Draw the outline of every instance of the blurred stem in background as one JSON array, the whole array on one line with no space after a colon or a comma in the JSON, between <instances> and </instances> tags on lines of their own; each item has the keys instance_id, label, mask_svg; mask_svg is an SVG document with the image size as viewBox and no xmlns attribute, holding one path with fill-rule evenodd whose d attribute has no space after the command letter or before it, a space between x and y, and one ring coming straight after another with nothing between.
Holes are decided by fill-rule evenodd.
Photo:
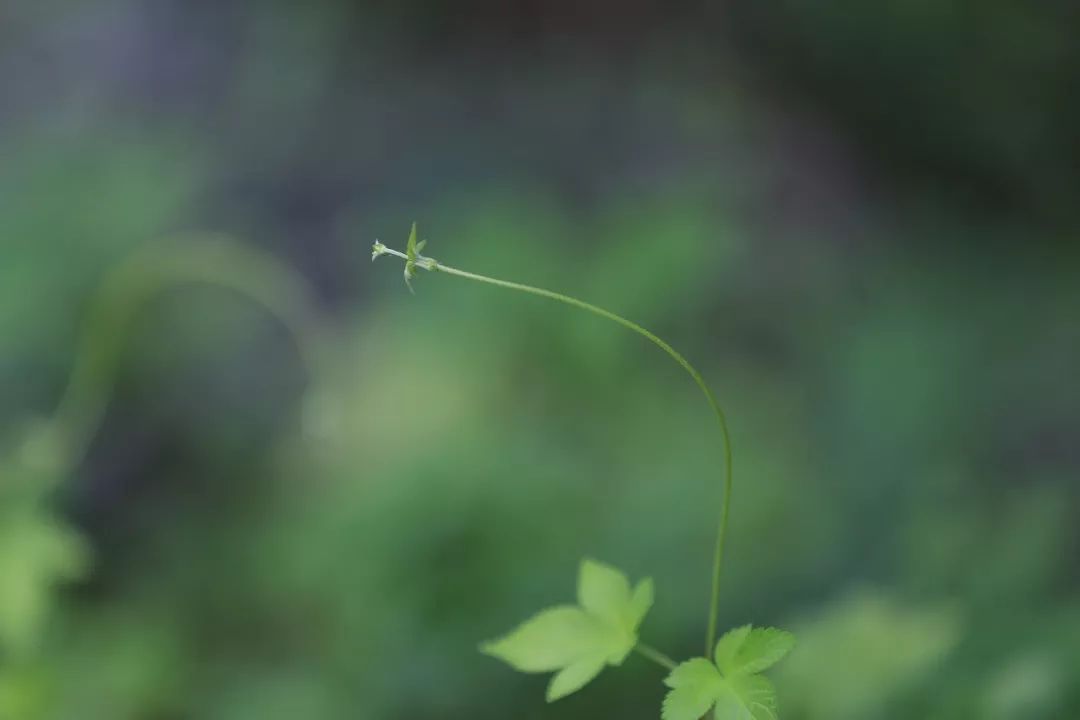
<instances>
[{"instance_id":1,"label":"blurred stem in background","mask_svg":"<svg viewBox=\"0 0 1080 720\"><path fill-rule=\"evenodd\" d=\"M21 657L37 645L47 618L52 593L58 584L83 578L89 566L89 553L82 536L49 510L49 495L82 462L105 416L133 319L157 295L178 285L207 284L232 290L264 308L287 329L309 374L314 376L320 367L326 341L307 281L279 260L220 236L185 236L138 252L107 275L93 299L68 383L54 416L33 426L18 446L14 464L0 463L3 514L0 518L0 577L4 578L0 600L0 657Z\"/></svg>"},{"instance_id":2,"label":"blurred stem in background","mask_svg":"<svg viewBox=\"0 0 1080 720\"><path fill-rule=\"evenodd\" d=\"M116 379L117 370L131 324L139 312L157 295L179 285L198 284L211 285L234 291L263 308L286 328L310 377L317 372L325 346L322 325L308 283L286 264L270 255L220 235L181 236L163 246L148 247L122 263L106 277L92 302L70 378L51 424L64 464L70 468L82 460L103 420Z\"/></svg>"},{"instance_id":3,"label":"blurred stem in background","mask_svg":"<svg viewBox=\"0 0 1080 720\"><path fill-rule=\"evenodd\" d=\"M720 512L713 560L710 602L705 644L705 657L711 657L716 635L719 605L719 594L722 563L726 540L733 480L731 442L725 414L701 375L684 357L666 342L645 328L617 314L570 296L540 288L468 272L444 265L433 259L419 255L424 243L416 244L416 226L414 222L406 253L394 250L377 241L373 247L372 260L386 253L406 260L405 279L408 285L415 267L435 272L440 272L470 280L548 298L589 312L614 322L644 337L661 349L689 374L701 391L716 417L723 441L724 463L723 497Z\"/></svg>"}]
</instances>

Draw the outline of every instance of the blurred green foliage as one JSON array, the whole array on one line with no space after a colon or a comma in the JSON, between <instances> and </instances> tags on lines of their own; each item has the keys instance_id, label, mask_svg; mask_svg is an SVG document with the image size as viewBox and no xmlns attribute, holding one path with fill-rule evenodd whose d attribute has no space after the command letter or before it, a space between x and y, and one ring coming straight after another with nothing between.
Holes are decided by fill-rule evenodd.
<instances>
[{"instance_id":1,"label":"blurred green foliage","mask_svg":"<svg viewBox=\"0 0 1080 720\"><path fill-rule=\"evenodd\" d=\"M932 672L939 669L961 635L961 625L954 611L933 607L905 606L879 593L861 591L830 605L816 617L806 620L795 655L781 670L779 686L789 704L797 710L794 715L810 719L873 717L896 696L920 681L933 681Z\"/></svg>"},{"instance_id":2,"label":"blurred green foliage","mask_svg":"<svg viewBox=\"0 0 1080 720\"><path fill-rule=\"evenodd\" d=\"M15 3L0 26L0 90L5 98L0 178L0 720L109 720L355 718L656 717L664 691L659 670L635 657L554 708L542 705L543 678L517 677L476 651L477 643L571 592L570 575L581 554L602 558L661 588L641 636L678 660L700 653L721 459L705 405L675 365L635 336L556 306L432 275L409 297L396 273L370 269L368 248L376 236L399 248L414 217L448 264L570 292L638 320L682 350L707 376L733 421L737 491L722 593L722 627L791 623L802 641L777 677L783 718L1051 719L1080 716L1080 603L1076 570L1080 408L1075 151L1077 61L1067 3L994 3L962 12L921 3L736 5L726 32L746 39L715 50L710 24L627 15L566 40L557 28L515 51L476 37L516 37L509 17L469 3L454 22L413 2L396 7L273 3L249 12L113 0L95 5ZM109 411L87 457L72 464L50 419L67 382L92 297L112 268L177 231L210 228L280 256L317 289L330 330L324 360L310 373L284 328L244 298L209 287L174 287L145 302L127 329ZM624 49L605 32L648 38L636 64L612 62ZM738 76L704 79L679 63L710 69L727 57Z\"/></svg>"}]
</instances>

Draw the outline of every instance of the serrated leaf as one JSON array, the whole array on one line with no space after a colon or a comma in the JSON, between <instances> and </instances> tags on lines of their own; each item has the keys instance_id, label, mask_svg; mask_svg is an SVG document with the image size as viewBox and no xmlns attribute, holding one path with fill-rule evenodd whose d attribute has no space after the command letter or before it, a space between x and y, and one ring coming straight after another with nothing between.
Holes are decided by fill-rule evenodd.
<instances>
[{"instance_id":1,"label":"serrated leaf","mask_svg":"<svg viewBox=\"0 0 1080 720\"><path fill-rule=\"evenodd\" d=\"M704 658L696 658L679 665L664 681L672 689L665 697L662 708L662 720L699 720L716 702L717 698L723 691L723 679L716 667Z\"/></svg>"},{"instance_id":2,"label":"serrated leaf","mask_svg":"<svg viewBox=\"0 0 1080 720\"><path fill-rule=\"evenodd\" d=\"M730 673L734 669L737 654L745 642L752 629L752 625L746 625L728 631L721 636L716 645L714 653L714 658L717 665L724 673Z\"/></svg>"},{"instance_id":3,"label":"serrated leaf","mask_svg":"<svg viewBox=\"0 0 1080 720\"><path fill-rule=\"evenodd\" d=\"M711 708L713 720L777 720L778 705L775 689L770 681L758 673L782 659L794 647L794 637L789 633L773 628L753 628L748 625L726 632L717 643L714 655L715 663L703 658L693 659L678 666L664 681L671 689L665 698L662 713L663 720L697 720Z\"/></svg>"},{"instance_id":4,"label":"serrated leaf","mask_svg":"<svg viewBox=\"0 0 1080 720\"><path fill-rule=\"evenodd\" d=\"M795 640L794 635L787 631L771 628L754 628L736 656L735 661L742 672L750 674L763 672L782 660L795 647Z\"/></svg>"},{"instance_id":5,"label":"serrated leaf","mask_svg":"<svg viewBox=\"0 0 1080 720\"><path fill-rule=\"evenodd\" d=\"M652 580L642 580L631 593L629 581L623 573L605 564L586 559L581 564L578 575L579 606L560 606L544 610L504 637L481 647L483 652L506 662L519 671L526 672L559 671L552 679L547 692L549 702L575 692L597 676L605 665L620 665L637 643L637 629L653 602Z\"/></svg>"},{"instance_id":6,"label":"serrated leaf","mask_svg":"<svg viewBox=\"0 0 1080 720\"><path fill-rule=\"evenodd\" d=\"M697 658L679 665L664 682L672 688L663 701L662 720L698 720L712 707L714 720L776 720L777 704L775 691L771 683L763 676L738 673L729 677L723 676L717 667L704 658Z\"/></svg>"},{"instance_id":7,"label":"serrated leaf","mask_svg":"<svg viewBox=\"0 0 1080 720\"><path fill-rule=\"evenodd\" d=\"M736 699L734 705L722 710L719 702L714 714L716 720L777 720L778 703L775 689L771 682L763 676L738 674L726 680L732 696Z\"/></svg>"},{"instance_id":8,"label":"serrated leaf","mask_svg":"<svg viewBox=\"0 0 1080 720\"><path fill-rule=\"evenodd\" d=\"M795 643L794 637L791 633L775 628L752 628L748 625L730 631L720 638L716 646L715 657L718 667L727 675L739 672L750 674L761 672L771 667L781 660L791 651Z\"/></svg>"}]
</instances>

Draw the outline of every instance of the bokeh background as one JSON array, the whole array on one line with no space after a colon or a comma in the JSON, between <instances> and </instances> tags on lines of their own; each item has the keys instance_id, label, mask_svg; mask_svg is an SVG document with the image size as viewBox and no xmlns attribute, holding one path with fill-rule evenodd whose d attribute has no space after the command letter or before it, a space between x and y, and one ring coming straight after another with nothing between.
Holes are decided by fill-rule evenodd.
<instances>
[{"instance_id":1,"label":"bokeh background","mask_svg":"<svg viewBox=\"0 0 1080 720\"><path fill-rule=\"evenodd\" d=\"M518 675L475 649L541 607L570 599L580 556L599 557L659 586L644 637L680 659L701 652L722 455L713 421L691 381L667 358L636 336L568 308L443 276L421 276L411 297L396 259L369 260L374 238L400 248L415 218L433 256L452 265L569 292L640 321L683 351L709 379L730 415L736 455L736 487L720 623L780 624L798 631L800 647L775 673L786 720L1074 718L1080 716L1080 382L1080 42L1080 7L1066 0L644 3L634 0L315 2L7 0L0 8L0 712L2 720L227 720L659 717L660 670L636 657L557 706L542 703L545 678Z\"/></svg>"}]
</instances>

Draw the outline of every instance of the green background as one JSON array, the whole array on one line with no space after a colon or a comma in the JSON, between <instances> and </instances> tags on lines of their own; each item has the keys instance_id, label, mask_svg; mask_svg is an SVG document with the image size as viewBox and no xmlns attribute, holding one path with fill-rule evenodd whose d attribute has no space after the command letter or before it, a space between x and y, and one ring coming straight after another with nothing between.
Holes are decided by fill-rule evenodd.
<instances>
[{"instance_id":1,"label":"green background","mask_svg":"<svg viewBox=\"0 0 1080 720\"><path fill-rule=\"evenodd\" d=\"M642 338L565 306L424 272L407 293L397 260L368 261L374 238L401 249L414 219L440 262L573 294L642 323L681 350L705 375L729 414L735 448L735 494L721 600L721 628L752 622L793 628L800 646L774 673L784 720L1077 718L1080 714L1080 394L1075 375L1080 352L1080 57L1071 2L681 2L423 3L13 1L0 12L0 720L658 718L663 672L636 656L556 706L543 704L544 678L516 674L476 649L540 608L572 599L578 559L591 556L657 582L657 600L641 634L680 660L702 652L722 457L712 417L687 375ZM111 305L81 340L111 270L129 258L195 246L205 230L280 259L312 294L321 334L307 362L280 321L242 295L203 283L165 284L134 303ZM86 453L66 462L51 424L73 367L89 352L115 356L115 383ZM213 273L259 283L259 265L221 260Z\"/></svg>"}]
</instances>

